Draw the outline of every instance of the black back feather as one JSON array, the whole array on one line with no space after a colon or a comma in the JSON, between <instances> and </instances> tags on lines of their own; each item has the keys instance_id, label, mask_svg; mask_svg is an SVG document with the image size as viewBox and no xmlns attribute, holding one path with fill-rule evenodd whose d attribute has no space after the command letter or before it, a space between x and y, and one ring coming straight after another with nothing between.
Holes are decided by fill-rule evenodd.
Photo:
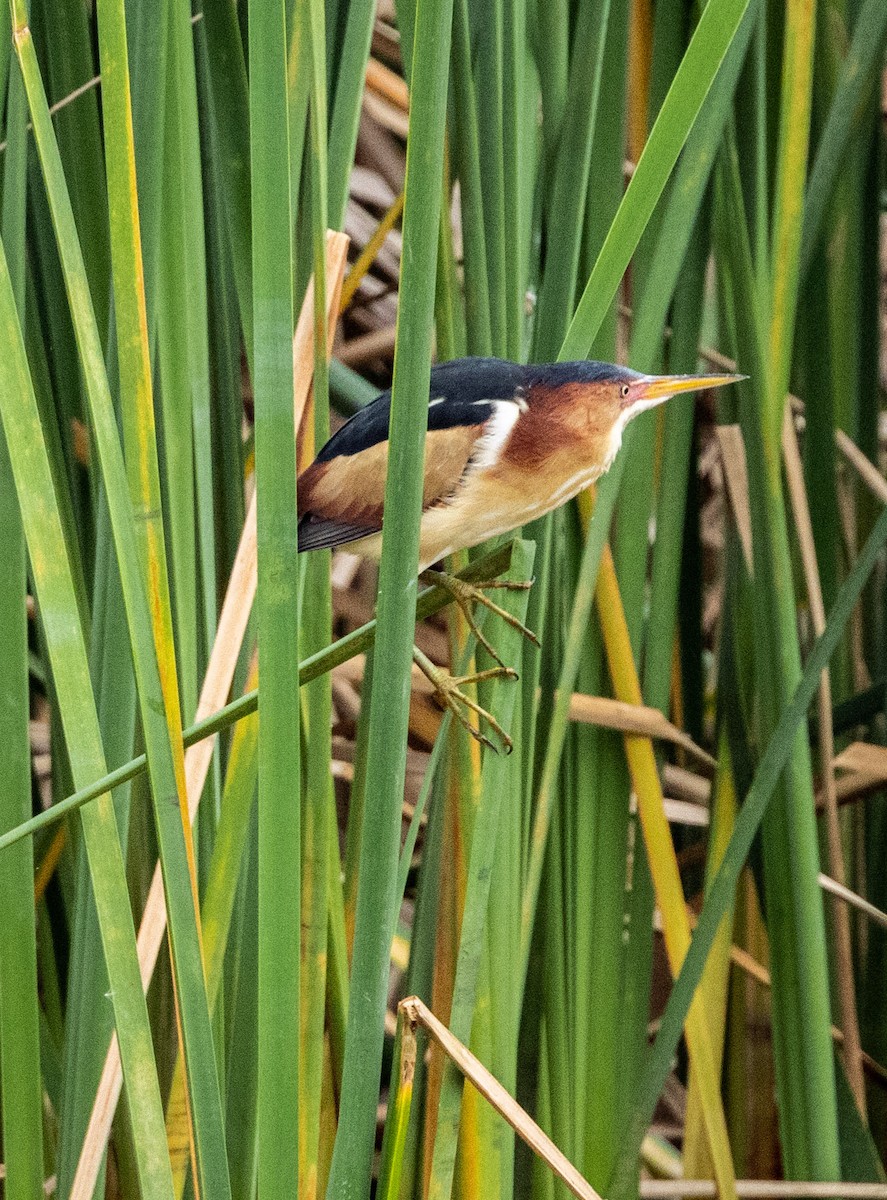
<instances>
[{"instance_id":1,"label":"black back feather","mask_svg":"<svg viewBox=\"0 0 887 1200\"><path fill-rule=\"evenodd\" d=\"M428 430L437 430L467 425L483 424L492 414L494 400L512 400L525 381L526 368L507 361L491 358L463 358L435 366L431 372L429 397ZM342 426L328 441L316 457L320 463L342 455L350 456L386 440L389 436L391 392L386 390Z\"/></svg>"}]
</instances>

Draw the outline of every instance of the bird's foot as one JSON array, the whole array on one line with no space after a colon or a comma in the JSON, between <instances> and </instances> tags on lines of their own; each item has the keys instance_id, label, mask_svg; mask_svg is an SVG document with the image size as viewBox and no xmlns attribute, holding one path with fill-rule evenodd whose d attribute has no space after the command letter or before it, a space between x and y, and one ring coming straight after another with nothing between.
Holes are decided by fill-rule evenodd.
<instances>
[{"instance_id":1,"label":"bird's foot","mask_svg":"<svg viewBox=\"0 0 887 1200\"><path fill-rule=\"evenodd\" d=\"M510 754L513 748L513 741L491 713L483 708L461 690L463 685L501 678L516 680L518 676L512 668L502 665L464 676L454 676L444 669L436 666L424 653L414 646L413 651L414 660L435 689L435 696L441 707L449 711L478 742L497 753L500 748L469 719L469 713L475 713L481 722L485 722L501 741L506 753Z\"/></svg>"},{"instance_id":2,"label":"bird's foot","mask_svg":"<svg viewBox=\"0 0 887 1200\"><path fill-rule=\"evenodd\" d=\"M474 617L472 605L480 604L518 630L536 646L540 644L537 635L513 615L489 598L485 591L496 588L517 591L528 591L534 581L493 580L470 583L450 574L434 570L424 570L419 577L421 581L439 587L448 592L462 612L472 632L487 652L501 667L505 667L503 660L482 631Z\"/></svg>"}]
</instances>

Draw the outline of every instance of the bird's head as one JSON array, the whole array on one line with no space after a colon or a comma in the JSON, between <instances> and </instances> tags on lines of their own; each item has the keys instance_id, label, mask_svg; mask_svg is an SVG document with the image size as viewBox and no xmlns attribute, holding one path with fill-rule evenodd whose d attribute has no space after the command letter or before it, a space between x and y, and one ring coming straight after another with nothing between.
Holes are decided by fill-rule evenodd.
<instances>
[{"instance_id":1,"label":"bird's head","mask_svg":"<svg viewBox=\"0 0 887 1200\"><path fill-rule=\"evenodd\" d=\"M746 378L740 375L645 375L626 367L592 361L553 364L542 368L530 387L530 397L547 410L555 423L584 442L593 444L604 469L609 466L619 448L625 428L638 415L665 402L676 395L722 386Z\"/></svg>"}]
</instances>

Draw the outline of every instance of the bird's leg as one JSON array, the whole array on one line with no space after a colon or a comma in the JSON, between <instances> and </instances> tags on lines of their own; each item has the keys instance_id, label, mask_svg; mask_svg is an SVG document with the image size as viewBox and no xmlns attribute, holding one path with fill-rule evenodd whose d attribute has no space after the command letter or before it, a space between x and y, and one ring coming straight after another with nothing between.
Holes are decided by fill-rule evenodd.
<instances>
[{"instance_id":1,"label":"bird's leg","mask_svg":"<svg viewBox=\"0 0 887 1200\"><path fill-rule=\"evenodd\" d=\"M490 739L471 723L466 710L476 713L481 721L485 721L501 740L507 753L511 753L513 746L512 740L490 712L484 709L460 690L462 685L498 678L517 679L517 674L512 668L502 665L472 674L461 676L454 676L444 669L436 666L418 647L413 646L413 659L434 687L436 698L442 707L449 710L473 737L488 748L498 753L498 749Z\"/></svg>"},{"instance_id":2,"label":"bird's leg","mask_svg":"<svg viewBox=\"0 0 887 1200\"><path fill-rule=\"evenodd\" d=\"M492 580L470 583L447 573L429 569L422 572L419 577L421 581L439 587L449 593L462 612L470 628L479 642L487 652L501 667L505 666L500 656L478 626L473 614L472 604L479 603L518 630L536 646L540 644L537 635L517 618L493 601L484 593L493 588L503 588L509 590L529 590L533 581Z\"/></svg>"}]
</instances>

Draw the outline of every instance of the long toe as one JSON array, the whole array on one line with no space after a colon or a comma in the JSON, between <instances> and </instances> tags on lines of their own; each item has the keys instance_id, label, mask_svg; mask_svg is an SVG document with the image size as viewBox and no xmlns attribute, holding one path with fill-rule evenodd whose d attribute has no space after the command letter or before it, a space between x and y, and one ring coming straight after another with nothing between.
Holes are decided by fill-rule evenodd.
<instances>
[{"instance_id":1,"label":"long toe","mask_svg":"<svg viewBox=\"0 0 887 1200\"><path fill-rule=\"evenodd\" d=\"M422 572L421 580L440 587L448 592L459 605L475 635L491 656L501 664L502 659L481 632L470 611L471 606L479 604L519 631L536 646L540 645L537 635L516 617L490 598L486 593L489 589L502 588L509 590L528 590L534 581L487 580L471 583L444 572L429 569Z\"/></svg>"},{"instance_id":2,"label":"long toe","mask_svg":"<svg viewBox=\"0 0 887 1200\"><path fill-rule=\"evenodd\" d=\"M482 731L484 723L498 736L506 753L511 753L513 746L512 740L493 715L461 690L463 686L498 678L517 679L517 674L511 667L499 666L468 675L455 677L445 670L436 666L418 648L414 646L414 660L433 685L437 701L442 708L449 710L465 729L481 744L498 753L500 748ZM474 713L478 719L478 725L470 720L469 713Z\"/></svg>"}]
</instances>

